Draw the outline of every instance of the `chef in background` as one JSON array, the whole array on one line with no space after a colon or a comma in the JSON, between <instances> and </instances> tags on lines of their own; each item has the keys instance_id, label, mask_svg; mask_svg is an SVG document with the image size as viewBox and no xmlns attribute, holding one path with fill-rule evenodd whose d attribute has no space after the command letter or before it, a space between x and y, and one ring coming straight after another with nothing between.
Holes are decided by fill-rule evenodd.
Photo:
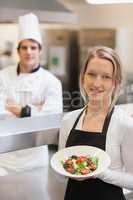
<instances>
[{"instance_id":1,"label":"chef in background","mask_svg":"<svg viewBox=\"0 0 133 200\"><path fill-rule=\"evenodd\" d=\"M29 14L19 18L19 39L17 48L19 59L20 60L17 66L9 67L5 69L0 72L0 92L4 94L5 108L7 110L17 117L23 117L40 115L58 113L62 113L62 90L60 81L53 75L48 71L44 69L40 66L40 55L42 47L42 41L37 17L33 14Z\"/></svg>"},{"instance_id":2,"label":"chef in background","mask_svg":"<svg viewBox=\"0 0 133 200\"><path fill-rule=\"evenodd\" d=\"M37 16L31 13L26 15L19 17L19 37L17 49L19 58L19 62L17 66L9 67L4 69L0 71L0 101L4 108L0 109L3 113L3 110L11 116L14 117L26 117L62 113L62 89L60 81L52 74L48 71L42 68L40 64L40 55L42 47L42 42L40 30ZM0 155L0 166L6 168L7 172L13 170L18 171L24 169L26 165L32 167L32 163L40 165L43 157L45 163L48 161L48 151L46 145L42 147L34 148L31 150L23 150L23 154L21 151L13 152L6 154L5 157ZM21 166L19 165L21 162Z\"/></svg>"}]
</instances>

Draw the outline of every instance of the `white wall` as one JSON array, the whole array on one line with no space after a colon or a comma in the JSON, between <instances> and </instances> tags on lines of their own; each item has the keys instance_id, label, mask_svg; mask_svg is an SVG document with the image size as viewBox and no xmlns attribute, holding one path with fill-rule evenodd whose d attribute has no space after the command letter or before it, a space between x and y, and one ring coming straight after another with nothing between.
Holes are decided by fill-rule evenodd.
<instances>
[{"instance_id":1,"label":"white wall","mask_svg":"<svg viewBox=\"0 0 133 200\"><path fill-rule=\"evenodd\" d=\"M4 48L5 41L7 40L12 41L16 44L18 31L17 26L12 24L0 24L0 49L3 48ZM15 49L15 46L14 47Z\"/></svg>"},{"instance_id":2,"label":"white wall","mask_svg":"<svg viewBox=\"0 0 133 200\"><path fill-rule=\"evenodd\" d=\"M129 72L133 73L133 29L125 28L126 29L121 29L117 32L116 39L116 49L118 53L121 58L125 71L126 72L131 73Z\"/></svg>"}]
</instances>

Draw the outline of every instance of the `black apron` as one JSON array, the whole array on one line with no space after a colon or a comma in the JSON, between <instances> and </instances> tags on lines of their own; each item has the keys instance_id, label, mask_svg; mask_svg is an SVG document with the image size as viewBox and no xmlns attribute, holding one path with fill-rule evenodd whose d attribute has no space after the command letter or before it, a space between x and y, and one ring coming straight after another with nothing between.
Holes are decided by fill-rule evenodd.
<instances>
[{"instance_id":1,"label":"black apron","mask_svg":"<svg viewBox=\"0 0 133 200\"><path fill-rule=\"evenodd\" d=\"M81 199L88 200L126 200L123 193L122 188L119 187L111 184L106 183L101 180L97 178L95 179L89 179L81 181L78 181L73 179L69 179L68 182L64 200L83 200ZM94 146L99 148L103 150L105 150L106 139L106 135L108 128L109 124L113 111L106 117L103 127L102 133L93 133L80 130L76 130L75 128L78 122L80 117L82 114L84 110L83 110L78 117L73 126L72 130L71 130L66 143L66 147L80 145L85 145Z\"/></svg>"}]
</instances>

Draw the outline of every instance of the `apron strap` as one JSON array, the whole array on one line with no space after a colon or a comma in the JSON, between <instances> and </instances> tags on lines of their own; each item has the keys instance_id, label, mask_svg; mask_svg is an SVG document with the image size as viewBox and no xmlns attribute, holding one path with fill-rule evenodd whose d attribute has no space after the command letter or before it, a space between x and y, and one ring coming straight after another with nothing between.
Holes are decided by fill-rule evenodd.
<instances>
[{"instance_id":1,"label":"apron strap","mask_svg":"<svg viewBox=\"0 0 133 200\"><path fill-rule=\"evenodd\" d=\"M110 113L108 113L105 119L103 127L102 134L106 134L108 130L109 124L111 119L112 113L113 115L114 108L113 108Z\"/></svg>"},{"instance_id":2,"label":"apron strap","mask_svg":"<svg viewBox=\"0 0 133 200\"><path fill-rule=\"evenodd\" d=\"M77 118L72 128L72 129L76 129L75 128L81 116L86 108L86 106L81 112Z\"/></svg>"}]
</instances>

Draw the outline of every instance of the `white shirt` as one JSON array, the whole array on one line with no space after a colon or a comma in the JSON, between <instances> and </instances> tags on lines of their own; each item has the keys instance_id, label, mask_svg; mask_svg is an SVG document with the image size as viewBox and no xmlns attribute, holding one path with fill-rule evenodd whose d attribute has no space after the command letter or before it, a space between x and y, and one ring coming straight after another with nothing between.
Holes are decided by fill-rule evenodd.
<instances>
[{"instance_id":1,"label":"white shirt","mask_svg":"<svg viewBox=\"0 0 133 200\"><path fill-rule=\"evenodd\" d=\"M12 100L19 104L23 106L27 105L31 106L31 116L35 116L43 114L62 113L62 89L60 81L48 71L40 67L36 72L30 73L23 73L17 74L17 65L16 67L12 66L14 67L9 67L1 71L0 72L0 91L1 101ZM39 111L36 107L40 105L42 105L42 109Z\"/></svg>"},{"instance_id":2,"label":"white shirt","mask_svg":"<svg viewBox=\"0 0 133 200\"><path fill-rule=\"evenodd\" d=\"M132 156L133 148L133 118L127 115L124 111L117 107L115 107L114 111L111 118L107 133L106 140L106 151L109 155L111 159L111 164L110 168L101 174L97 176L99 178L108 183L109 183L125 188L132 190L133 190L133 160ZM62 122L60 133L59 142L59 149L64 148L69 134L72 127L75 121L82 110L80 109L67 114L64 118ZM81 129L83 117L82 115L77 125L76 129Z\"/></svg>"}]
</instances>

